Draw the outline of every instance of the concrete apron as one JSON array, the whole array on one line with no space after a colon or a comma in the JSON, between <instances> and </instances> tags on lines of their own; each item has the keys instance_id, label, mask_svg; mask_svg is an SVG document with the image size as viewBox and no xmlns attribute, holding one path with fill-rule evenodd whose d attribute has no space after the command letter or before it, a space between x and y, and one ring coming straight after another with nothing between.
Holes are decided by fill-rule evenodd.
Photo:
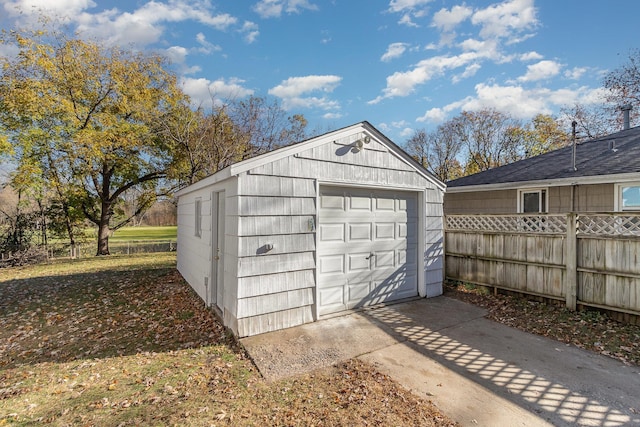
<instances>
[{"instance_id":1,"label":"concrete apron","mask_svg":"<svg viewBox=\"0 0 640 427\"><path fill-rule=\"evenodd\" d=\"M485 319L483 309L444 296L368 309L288 329L246 338L240 340L268 381L309 371L355 357L365 360L418 395L435 403L444 413L464 426L571 426L576 425L609 426L640 425L640 369L622 364L618 361L538 336L522 332Z\"/></svg>"}]
</instances>

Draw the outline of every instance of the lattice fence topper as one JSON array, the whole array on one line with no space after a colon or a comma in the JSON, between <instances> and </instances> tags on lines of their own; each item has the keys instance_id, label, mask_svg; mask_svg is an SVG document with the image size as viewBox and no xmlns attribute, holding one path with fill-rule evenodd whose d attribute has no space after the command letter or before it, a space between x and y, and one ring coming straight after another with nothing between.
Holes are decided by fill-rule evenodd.
<instances>
[{"instance_id":1,"label":"lattice fence topper","mask_svg":"<svg viewBox=\"0 0 640 427\"><path fill-rule=\"evenodd\" d=\"M547 233L551 234L560 233L566 233L567 229L567 221L565 215L446 215L446 230L467 230L522 233Z\"/></svg>"},{"instance_id":2,"label":"lattice fence topper","mask_svg":"<svg viewBox=\"0 0 640 427\"><path fill-rule=\"evenodd\" d=\"M619 214L581 214L578 218L578 234L585 234L603 236L618 236L622 235L633 236L640 236L640 215Z\"/></svg>"}]
</instances>

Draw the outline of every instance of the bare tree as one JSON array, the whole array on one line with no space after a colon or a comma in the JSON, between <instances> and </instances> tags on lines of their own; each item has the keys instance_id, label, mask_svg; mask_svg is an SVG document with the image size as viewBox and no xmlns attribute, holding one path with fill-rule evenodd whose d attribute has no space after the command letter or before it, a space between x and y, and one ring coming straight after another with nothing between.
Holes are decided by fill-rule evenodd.
<instances>
[{"instance_id":1,"label":"bare tree","mask_svg":"<svg viewBox=\"0 0 640 427\"><path fill-rule=\"evenodd\" d=\"M414 134L406 143L408 152L426 168L442 181L447 181L462 176L462 168L457 158L462 148L462 143L455 131L453 124L450 120L439 126L435 132L427 133L424 129L416 130Z\"/></svg>"},{"instance_id":2,"label":"bare tree","mask_svg":"<svg viewBox=\"0 0 640 427\"><path fill-rule=\"evenodd\" d=\"M614 108L618 108L624 105L631 105L633 108L631 112L631 118L633 122L640 117L640 49L635 49L630 51L629 56L627 61L619 67L608 73L604 79L604 86L608 91L606 97L607 101L612 104ZM621 129L620 114L616 115L618 122L617 128Z\"/></svg>"},{"instance_id":3,"label":"bare tree","mask_svg":"<svg viewBox=\"0 0 640 427\"><path fill-rule=\"evenodd\" d=\"M270 102L265 98L251 97L245 100L222 103L215 99L210 111L206 112L201 108L193 111L186 101L177 107L177 111L158 124L158 132L173 145L177 154L170 176L182 185L189 185L234 163L304 139L307 122L303 115L299 114L288 116L276 101Z\"/></svg>"},{"instance_id":4,"label":"bare tree","mask_svg":"<svg viewBox=\"0 0 640 427\"><path fill-rule=\"evenodd\" d=\"M577 124L576 128L579 138L584 139L591 139L606 135L621 129L616 118L615 110L605 104L599 104L585 105L577 103L570 107L565 107L561 109L561 116L560 120L563 128L571 130L571 123L575 121Z\"/></svg>"},{"instance_id":5,"label":"bare tree","mask_svg":"<svg viewBox=\"0 0 640 427\"><path fill-rule=\"evenodd\" d=\"M451 124L460 141L466 147L467 155L467 161L465 167L466 174L487 170L505 164L509 163L524 157L523 144L522 126L520 122L506 114L490 108L484 108L477 111L463 111L460 115L453 119Z\"/></svg>"}]
</instances>

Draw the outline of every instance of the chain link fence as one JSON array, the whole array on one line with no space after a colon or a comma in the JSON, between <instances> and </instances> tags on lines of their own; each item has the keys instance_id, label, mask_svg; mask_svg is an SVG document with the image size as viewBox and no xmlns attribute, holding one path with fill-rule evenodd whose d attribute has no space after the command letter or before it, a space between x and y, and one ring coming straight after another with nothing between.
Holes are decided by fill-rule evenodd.
<instances>
[{"instance_id":1,"label":"chain link fence","mask_svg":"<svg viewBox=\"0 0 640 427\"><path fill-rule=\"evenodd\" d=\"M122 241L114 241L109 243L109 250L111 255L125 255L143 253L168 252L176 251L178 241L174 240L144 240ZM96 256L96 242L87 242L74 245L66 243L56 243L38 247L38 252L46 252L46 259L69 258L83 258ZM17 256L21 256L24 254L4 253L0 253L0 263L7 263Z\"/></svg>"}]
</instances>

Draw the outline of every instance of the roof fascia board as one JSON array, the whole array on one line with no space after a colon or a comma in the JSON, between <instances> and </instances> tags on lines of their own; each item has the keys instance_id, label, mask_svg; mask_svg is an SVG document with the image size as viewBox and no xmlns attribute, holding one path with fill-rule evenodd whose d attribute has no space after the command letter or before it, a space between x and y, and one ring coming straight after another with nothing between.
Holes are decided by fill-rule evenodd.
<instances>
[{"instance_id":1,"label":"roof fascia board","mask_svg":"<svg viewBox=\"0 0 640 427\"><path fill-rule=\"evenodd\" d=\"M454 187L448 187L446 192L453 193L459 193L481 191L517 189L539 187L551 187L573 185L583 185L604 184L633 181L637 181L640 177L640 173L627 173L623 174L618 174L576 177L543 180L514 182L491 184L473 185Z\"/></svg>"},{"instance_id":2,"label":"roof fascia board","mask_svg":"<svg viewBox=\"0 0 640 427\"><path fill-rule=\"evenodd\" d=\"M230 167L228 167L211 175L197 182L177 191L175 194L178 197L188 194L192 192L197 191L203 188L225 180L231 176L230 171Z\"/></svg>"}]
</instances>

